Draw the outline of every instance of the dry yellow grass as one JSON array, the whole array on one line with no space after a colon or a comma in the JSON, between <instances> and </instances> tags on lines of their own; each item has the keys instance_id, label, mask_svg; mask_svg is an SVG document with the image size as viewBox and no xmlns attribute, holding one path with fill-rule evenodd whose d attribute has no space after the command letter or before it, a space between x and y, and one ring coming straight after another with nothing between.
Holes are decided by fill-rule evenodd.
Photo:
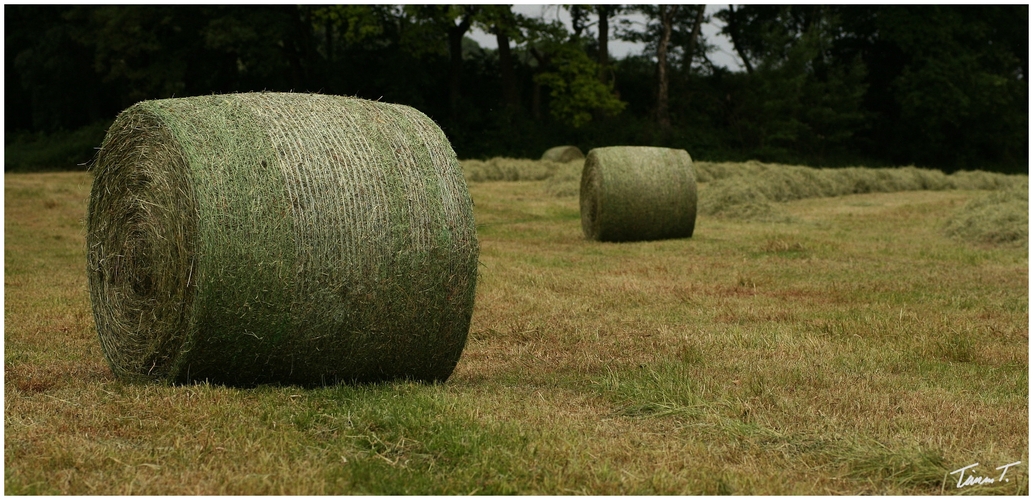
<instances>
[{"instance_id":1,"label":"dry yellow grass","mask_svg":"<svg viewBox=\"0 0 1033 500\"><path fill-rule=\"evenodd\" d=\"M905 494L1028 493L1028 258L1025 249L974 244L949 238L940 229L946 217L982 191L876 193L784 203L792 223L753 222L700 216L694 238L618 244L585 241L581 233L576 197L549 197L542 181L471 183L482 254L476 304L468 345L451 379L443 385L388 384L308 390L270 385L248 390L202 385L185 387L125 384L114 380L103 361L87 306L81 224L88 178L82 174L5 176L5 484L7 493L100 494L409 494L514 493L541 494ZM1008 482L957 489L949 472L978 461L982 475L1014 461Z\"/></svg>"}]
</instances>

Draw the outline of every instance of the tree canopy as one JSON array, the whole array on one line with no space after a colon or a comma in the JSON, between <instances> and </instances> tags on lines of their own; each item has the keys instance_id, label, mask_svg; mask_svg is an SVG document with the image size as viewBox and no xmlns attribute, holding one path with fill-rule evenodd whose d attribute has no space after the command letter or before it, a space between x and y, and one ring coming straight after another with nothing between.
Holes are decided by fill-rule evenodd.
<instances>
[{"instance_id":1,"label":"tree canopy","mask_svg":"<svg viewBox=\"0 0 1033 500\"><path fill-rule=\"evenodd\" d=\"M850 164L926 166L945 170L972 169L1028 172L1028 5L730 5L715 13L744 67L738 72L713 64L714 43L701 34L703 5L566 5L574 25L521 15L504 5L192 5L5 5L5 145L26 135L78 130L108 120L136 101L167 97L268 90L348 95L412 105L440 123L460 157L536 157L555 144L574 144L586 148L624 144L682 147L698 159L771 161L827 166ZM606 46L613 38L645 42L643 53L615 59ZM495 35L499 49L483 49L467 36L474 27ZM640 13L645 24L618 23L619 13Z\"/></svg>"}]
</instances>

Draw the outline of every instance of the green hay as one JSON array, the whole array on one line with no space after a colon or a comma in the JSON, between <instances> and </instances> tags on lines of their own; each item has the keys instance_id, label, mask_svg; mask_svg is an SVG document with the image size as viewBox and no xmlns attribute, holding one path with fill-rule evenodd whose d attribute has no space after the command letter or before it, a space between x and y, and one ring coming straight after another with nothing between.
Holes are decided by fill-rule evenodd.
<instances>
[{"instance_id":1,"label":"green hay","mask_svg":"<svg viewBox=\"0 0 1033 500\"><path fill-rule=\"evenodd\" d=\"M578 196L580 189L580 180L584 165L584 160L576 160L561 165L545 181L545 190L547 194L557 197L567 197Z\"/></svg>"},{"instance_id":2,"label":"green hay","mask_svg":"<svg viewBox=\"0 0 1033 500\"><path fill-rule=\"evenodd\" d=\"M781 166L773 164L764 164L753 160L741 163L731 163L729 162L717 163L694 161L694 168L698 183L705 183L724 178L745 175L754 175L767 170Z\"/></svg>"},{"instance_id":3,"label":"green hay","mask_svg":"<svg viewBox=\"0 0 1033 500\"><path fill-rule=\"evenodd\" d=\"M461 164L464 176L468 182L511 181L535 181L547 179L553 175L563 164L557 162L541 160L519 159L497 157L486 160L463 160Z\"/></svg>"},{"instance_id":4,"label":"green hay","mask_svg":"<svg viewBox=\"0 0 1033 500\"><path fill-rule=\"evenodd\" d=\"M697 198L695 177L690 156L683 150L649 147L610 147L592 149L586 158L580 183L580 206L582 226L586 239L602 241L633 241L688 237L692 235L695 223Z\"/></svg>"},{"instance_id":5,"label":"green hay","mask_svg":"<svg viewBox=\"0 0 1033 500\"><path fill-rule=\"evenodd\" d=\"M551 196L562 197L578 196L579 191L581 173L585 159L573 160L565 163L543 160L517 159L502 157L497 157L486 160L462 160L461 164L466 182L523 181L544 181L544 191Z\"/></svg>"},{"instance_id":6,"label":"green hay","mask_svg":"<svg viewBox=\"0 0 1033 500\"><path fill-rule=\"evenodd\" d=\"M451 374L464 348L473 306L478 248L470 198L454 152L441 130L425 115L404 106L326 95L256 93L145 101L124 111L110 128L97 158L87 218L88 282L101 346L114 373L121 378L185 382L201 380L240 385L274 382L310 385L403 378L443 381Z\"/></svg>"},{"instance_id":7,"label":"green hay","mask_svg":"<svg viewBox=\"0 0 1033 500\"><path fill-rule=\"evenodd\" d=\"M949 175L937 170L910 167L879 169L857 167L829 169L820 169L798 166L761 164L753 161L743 164L705 164L699 169L709 181L700 190L700 213L732 218L766 220L779 220L787 217L777 203L815 197L833 197L861 193L956 189L1000 189L1025 181L1026 176L1014 176L985 172L959 172Z\"/></svg>"},{"instance_id":8,"label":"green hay","mask_svg":"<svg viewBox=\"0 0 1033 500\"><path fill-rule=\"evenodd\" d=\"M949 237L973 243L1008 246L1028 246L1029 205L1028 200L1028 186L1016 185L1010 188L992 192L972 200L952 214L944 226L944 233Z\"/></svg>"},{"instance_id":9,"label":"green hay","mask_svg":"<svg viewBox=\"0 0 1033 500\"><path fill-rule=\"evenodd\" d=\"M720 216L733 219L775 222L785 222L791 219L783 207L771 201L760 186L747 182L732 182L714 189L704 183L699 189L699 211L703 214Z\"/></svg>"},{"instance_id":10,"label":"green hay","mask_svg":"<svg viewBox=\"0 0 1033 500\"><path fill-rule=\"evenodd\" d=\"M577 146L566 145L564 146L559 146L548 149L542 156L540 160L550 161L560 163L564 163L576 160L581 160L585 158L584 154Z\"/></svg>"}]
</instances>

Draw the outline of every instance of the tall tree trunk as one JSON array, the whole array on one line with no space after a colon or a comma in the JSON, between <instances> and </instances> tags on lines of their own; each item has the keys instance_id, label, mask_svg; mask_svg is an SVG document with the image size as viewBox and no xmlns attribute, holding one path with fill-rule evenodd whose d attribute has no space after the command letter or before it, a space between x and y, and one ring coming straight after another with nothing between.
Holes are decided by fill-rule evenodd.
<instances>
[{"instance_id":1,"label":"tall tree trunk","mask_svg":"<svg viewBox=\"0 0 1033 500\"><path fill-rule=\"evenodd\" d=\"M310 8L299 6L295 10L291 27L293 31L292 36L293 40L283 46L291 69L291 77L293 91L305 91L309 80L308 67L312 60L311 39L311 15Z\"/></svg>"},{"instance_id":2,"label":"tall tree trunk","mask_svg":"<svg viewBox=\"0 0 1033 500\"><path fill-rule=\"evenodd\" d=\"M657 97L656 114L657 122L663 130L668 130L671 126L668 105L668 63L667 58L671 35L674 16L679 6L675 5L660 5L661 35L657 45L657 57L658 61L657 76Z\"/></svg>"},{"instance_id":3,"label":"tall tree trunk","mask_svg":"<svg viewBox=\"0 0 1033 500\"><path fill-rule=\"evenodd\" d=\"M537 121L541 120L541 90L542 86L537 80L537 78L533 78L532 97L532 103L531 107L532 113L532 117ZM544 54L534 47L530 47L530 52L537 62L537 68L535 71L535 76L543 72L547 66L550 58L548 54Z\"/></svg>"},{"instance_id":4,"label":"tall tree trunk","mask_svg":"<svg viewBox=\"0 0 1033 500\"><path fill-rule=\"evenodd\" d=\"M517 88L508 36L504 28L496 25L495 29L498 48L502 94L502 106L509 112L519 112L520 104L519 94Z\"/></svg>"},{"instance_id":5,"label":"tall tree trunk","mask_svg":"<svg viewBox=\"0 0 1033 500\"><path fill-rule=\"evenodd\" d=\"M684 55L683 65L684 71L688 72L691 66L692 60L695 54L701 30L701 26L703 22L706 5L696 5L697 12L692 31Z\"/></svg>"},{"instance_id":6,"label":"tall tree trunk","mask_svg":"<svg viewBox=\"0 0 1033 500\"><path fill-rule=\"evenodd\" d=\"M608 21L615 7L608 5L598 5L596 8L598 16L598 52L599 78L602 83L609 83L609 66L608 43L609 30Z\"/></svg>"},{"instance_id":7,"label":"tall tree trunk","mask_svg":"<svg viewBox=\"0 0 1033 500\"><path fill-rule=\"evenodd\" d=\"M463 16L461 22L457 25L454 24L448 28L450 58L449 79L449 101L451 118L454 121L458 120L458 113L461 94L462 56L462 41L463 37L470 27L472 22L472 14L468 13Z\"/></svg>"},{"instance_id":8,"label":"tall tree trunk","mask_svg":"<svg viewBox=\"0 0 1033 500\"><path fill-rule=\"evenodd\" d=\"M742 46L741 39L740 26L737 14L733 5L731 3L728 7L729 8L728 25L729 31L734 48L742 60L747 71L747 74L753 74L753 67Z\"/></svg>"},{"instance_id":9,"label":"tall tree trunk","mask_svg":"<svg viewBox=\"0 0 1033 500\"><path fill-rule=\"evenodd\" d=\"M328 61L333 62L333 51L334 25L330 18L327 18L324 25L325 34L326 52L326 56Z\"/></svg>"},{"instance_id":10,"label":"tall tree trunk","mask_svg":"<svg viewBox=\"0 0 1033 500\"><path fill-rule=\"evenodd\" d=\"M585 6L577 4L567 6L571 17L572 34L571 39L576 40L580 39L581 34L585 27L585 19L587 16Z\"/></svg>"},{"instance_id":11,"label":"tall tree trunk","mask_svg":"<svg viewBox=\"0 0 1033 500\"><path fill-rule=\"evenodd\" d=\"M541 120L541 84L534 80L532 91L532 115L533 119L537 121Z\"/></svg>"}]
</instances>

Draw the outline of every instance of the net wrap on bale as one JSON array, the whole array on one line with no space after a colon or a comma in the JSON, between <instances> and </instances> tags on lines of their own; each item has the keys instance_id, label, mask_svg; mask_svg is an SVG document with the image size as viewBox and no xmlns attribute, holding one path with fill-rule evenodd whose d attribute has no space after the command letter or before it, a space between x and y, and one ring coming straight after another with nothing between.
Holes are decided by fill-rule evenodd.
<instances>
[{"instance_id":1,"label":"net wrap on bale","mask_svg":"<svg viewBox=\"0 0 1033 500\"><path fill-rule=\"evenodd\" d=\"M685 150L653 147L618 146L592 149L588 152L582 172L580 190L580 209L582 226L586 239L602 241L637 241L688 237L692 236L695 224L697 200L697 186L690 156Z\"/></svg>"},{"instance_id":2,"label":"net wrap on bale","mask_svg":"<svg viewBox=\"0 0 1033 500\"><path fill-rule=\"evenodd\" d=\"M425 115L409 107L338 96L278 93L252 93L144 101L122 112L111 126L96 159L87 219L87 273L94 315L103 351L116 376L182 382L205 380L228 384L289 383L309 385L393 379L444 380L452 373L464 347L473 308L478 250L471 200L455 154L441 130Z\"/></svg>"}]
</instances>

